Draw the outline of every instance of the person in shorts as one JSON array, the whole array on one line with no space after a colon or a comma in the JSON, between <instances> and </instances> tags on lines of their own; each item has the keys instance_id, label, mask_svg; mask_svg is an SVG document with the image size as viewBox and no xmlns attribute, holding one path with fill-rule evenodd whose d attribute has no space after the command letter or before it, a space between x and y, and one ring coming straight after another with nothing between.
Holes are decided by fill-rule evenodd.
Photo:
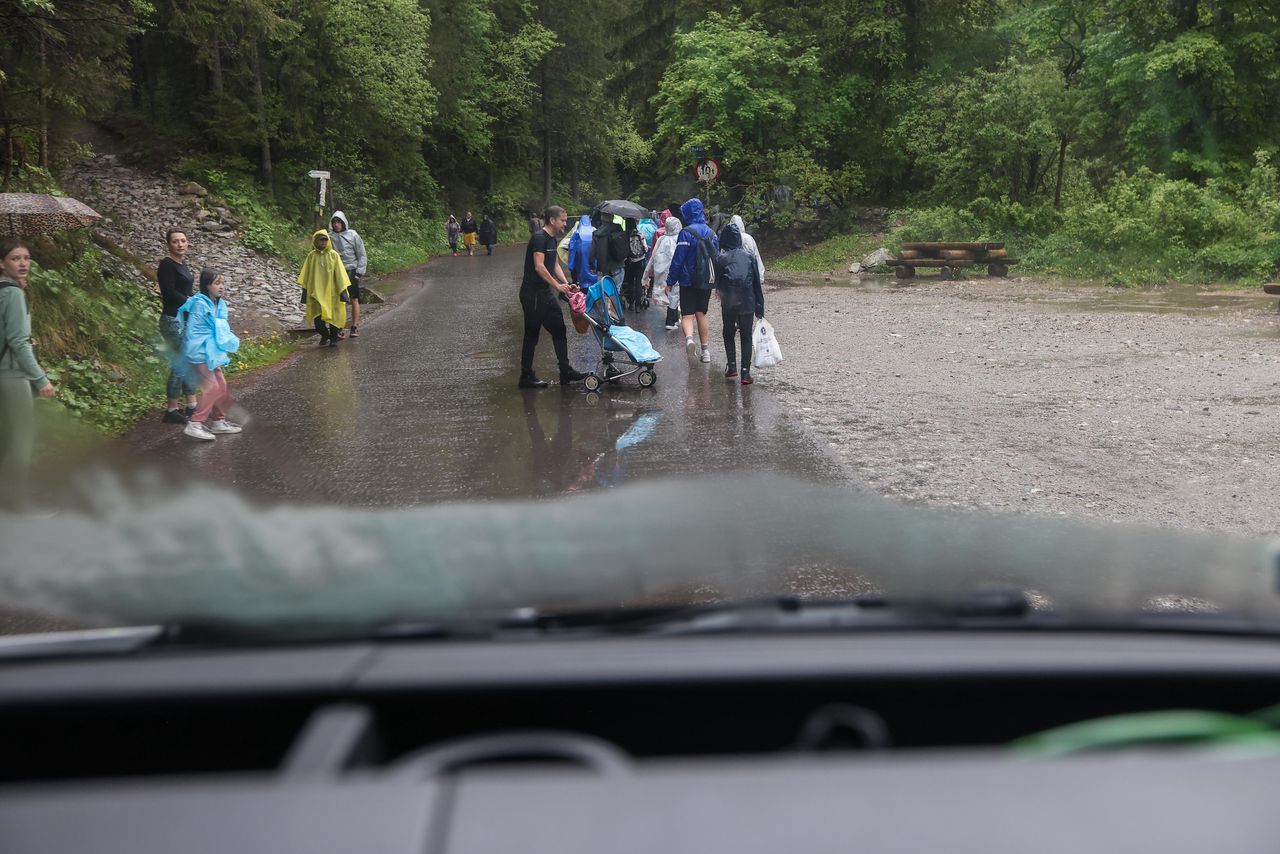
<instances>
[{"instance_id":1,"label":"person in shorts","mask_svg":"<svg viewBox=\"0 0 1280 854\"><path fill-rule=\"evenodd\" d=\"M702 201L694 197L680 207L680 219L686 224L679 234L667 281L674 286L680 286L680 301L681 323L686 339L686 350L691 361L710 362L709 341L709 328L707 313L714 284L714 272L709 268L719 254L719 239L706 223ZM710 258L704 258L704 268L699 268L698 244L704 241L710 242Z\"/></svg>"},{"instance_id":2,"label":"person in shorts","mask_svg":"<svg viewBox=\"0 0 1280 854\"><path fill-rule=\"evenodd\" d=\"M367 270L367 255L364 243L359 234L349 226L349 222L342 211L335 211L330 226L330 246L340 255L350 283L348 291L351 309L350 337L359 337L361 281Z\"/></svg>"},{"instance_id":3,"label":"person in shorts","mask_svg":"<svg viewBox=\"0 0 1280 854\"><path fill-rule=\"evenodd\" d=\"M471 211L468 211L461 225L463 241L469 256L474 254L474 250L477 242L478 225L475 220Z\"/></svg>"}]
</instances>

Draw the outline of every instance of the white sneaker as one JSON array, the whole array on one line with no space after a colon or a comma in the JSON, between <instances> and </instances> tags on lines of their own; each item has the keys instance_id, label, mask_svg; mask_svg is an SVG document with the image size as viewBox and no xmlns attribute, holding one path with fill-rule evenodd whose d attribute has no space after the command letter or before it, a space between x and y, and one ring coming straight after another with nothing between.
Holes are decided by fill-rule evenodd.
<instances>
[{"instance_id":1,"label":"white sneaker","mask_svg":"<svg viewBox=\"0 0 1280 854\"><path fill-rule=\"evenodd\" d=\"M664 327L668 331L674 331L679 327L675 324L669 324Z\"/></svg>"},{"instance_id":2,"label":"white sneaker","mask_svg":"<svg viewBox=\"0 0 1280 854\"><path fill-rule=\"evenodd\" d=\"M233 434L242 432L241 426L229 422L224 419L209 422L207 430L213 434Z\"/></svg>"},{"instance_id":3,"label":"white sneaker","mask_svg":"<svg viewBox=\"0 0 1280 854\"><path fill-rule=\"evenodd\" d=\"M685 346L690 362L696 362L699 357L699 346L693 337L687 337Z\"/></svg>"},{"instance_id":4,"label":"white sneaker","mask_svg":"<svg viewBox=\"0 0 1280 854\"><path fill-rule=\"evenodd\" d=\"M184 435L197 439L211 441L216 438L214 434L207 429L203 423L194 421L190 421L183 430Z\"/></svg>"},{"instance_id":5,"label":"white sneaker","mask_svg":"<svg viewBox=\"0 0 1280 854\"><path fill-rule=\"evenodd\" d=\"M703 344L701 347L700 362L705 363L710 363L711 359L709 349L709 345Z\"/></svg>"}]
</instances>

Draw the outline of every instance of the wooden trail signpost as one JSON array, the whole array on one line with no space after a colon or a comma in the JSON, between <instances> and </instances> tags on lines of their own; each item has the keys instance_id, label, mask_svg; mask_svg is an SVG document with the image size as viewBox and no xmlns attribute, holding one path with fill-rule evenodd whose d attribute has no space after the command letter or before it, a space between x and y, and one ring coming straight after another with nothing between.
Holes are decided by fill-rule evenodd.
<instances>
[{"instance_id":1,"label":"wooden trail signpost","mask_svg":"<svg viewBox=\"0 0 1280 854\"><path fill-rule=\"evenodd\" d=\"M896 267L896 275L900 280L913 278L918 267L939 267L942 279L954 279L956 269L985 265L989 276L1007 277L1009 266L1019 263L1019 259L1009 257L1004 243L988 242L922 242L903 244L898 258L889 261L887 265Z\"/></svg>"}]
</instances>

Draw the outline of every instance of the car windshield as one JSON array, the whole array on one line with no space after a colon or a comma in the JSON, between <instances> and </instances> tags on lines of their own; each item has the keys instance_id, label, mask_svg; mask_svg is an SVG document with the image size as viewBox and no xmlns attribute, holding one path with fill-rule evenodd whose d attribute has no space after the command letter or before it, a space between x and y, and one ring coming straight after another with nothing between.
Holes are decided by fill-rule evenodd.
<instances>
[{"instance_id":1,"label":"car windshield","mask_svg":"<svg viewBox=\"0 0 1280 854\"><path fill-rule=\"evenodd\" d=\"M390 0L376 5L257 2L229 14L198 1L105 3L32 3L3 34L0 221L0 634L192 621L316 627L786 600L888 600L950 608L985 590L1017 594L1034 611L1141 626L1152 613L1270 621L1278 614L1273 431L1280 357L1280 195L1276 13L1251 6L1039 0L862 6L833 2L604 5Z\"/></svg>"}]
</instances>

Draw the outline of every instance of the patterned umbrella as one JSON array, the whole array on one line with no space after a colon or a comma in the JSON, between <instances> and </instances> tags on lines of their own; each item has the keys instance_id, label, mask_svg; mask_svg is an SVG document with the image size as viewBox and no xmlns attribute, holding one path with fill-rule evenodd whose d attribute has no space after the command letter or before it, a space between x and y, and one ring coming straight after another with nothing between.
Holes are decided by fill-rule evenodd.
<instances>
[{"instance_id":1,"label":"patterned umbrella","mask_svg":"<svg viewBox=\"0 0 1280 854\"><path fill-rule=\"evenodd\" d=\"M29 193L0 193L0 235L22 235L27 236L87 227L101 219L99 214L81 202L73 198Z\"/></svg>"}]
</instances>

